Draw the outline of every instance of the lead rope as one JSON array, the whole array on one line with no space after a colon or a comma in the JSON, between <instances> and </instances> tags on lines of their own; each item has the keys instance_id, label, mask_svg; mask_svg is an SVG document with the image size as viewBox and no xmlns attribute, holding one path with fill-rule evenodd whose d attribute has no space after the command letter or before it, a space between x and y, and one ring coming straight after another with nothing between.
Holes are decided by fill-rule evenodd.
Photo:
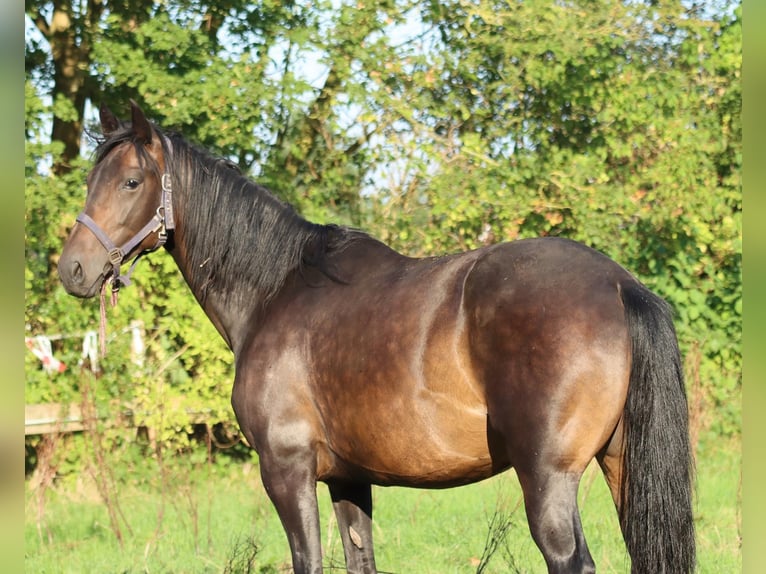
<instances>
[{"instance_id":1,"label":"lead rope","mask_svg":"<svg viewBox=\"0 0 766 574\"><path fill-rule=\"evenodd\" d=\"M106 303L105 292L108 284L112 283L114 277L110 277L109 279L103 282L100 292L100 314L99 339L101 358L103 359L106 354ZM118 290L112 289L110 301L112 307L116 306L118 298Z\"/></svg>"}]
</instances>

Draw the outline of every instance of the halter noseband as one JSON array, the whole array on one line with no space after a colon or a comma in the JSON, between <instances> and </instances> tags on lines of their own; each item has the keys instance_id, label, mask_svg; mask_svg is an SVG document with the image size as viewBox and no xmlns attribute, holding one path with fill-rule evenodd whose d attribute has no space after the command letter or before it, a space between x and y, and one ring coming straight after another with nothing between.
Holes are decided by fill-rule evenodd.
<instances>
[{"instance_id":1,"label":"halter noseband","mask_svg":"<svg viewBox=\"0 0 766 574\"><path fill-rule=\"evenodd\" d=\"M128 286L131 282L130 277L140 257L145 254L157 250L165 244L167 239L167 233L175 228L173 212L171 177L166 171L161 178L162 193L160 203L150 221L130 239L118 248L94 220L83 211L77 216L76 221L81 223L91 231L107 250L110 262L113 266L112 291L116 293L122 285ZM120 268L124 260L132 250L150 234L159 231L157 244L152 248L141 251L136 257L125 275L121 275Z\"/></svg>"}]
</instances>

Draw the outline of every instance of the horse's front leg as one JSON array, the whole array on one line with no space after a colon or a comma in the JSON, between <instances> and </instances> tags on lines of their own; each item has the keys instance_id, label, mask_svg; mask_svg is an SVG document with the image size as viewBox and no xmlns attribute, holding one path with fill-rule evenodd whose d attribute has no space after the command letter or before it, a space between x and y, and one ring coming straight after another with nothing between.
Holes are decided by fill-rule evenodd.
<instances>
[{"instance_id":1,"label":"horse's front leg","mask_svg":"<svg viewBox=\"0 0 766 574\"><path fill-rule=\"evenodd\" d=\"M376 574L376 569L373 549L372 532L372 507L371 486L367 484L355 484L339 482L328 482L329 489L343 544L347 570L348 574Z\"/></svg>"},{"instance_id":2,"label":"horse's front leg","mask_svg":"<svg viewBox=\"0 0 766 574\"><path fill-rule=\"evenodd\" d=\"M319 515L316 491L318 451L317 444L321 444L321 424L312 409L310 395L294 371L300 365L289 352L285 359L280 350L265 345L258 352L237 357L237 368L232 395L232 404L243 434L258 454L262 483L279 516L288 539L292 557L294 574L322 574L322 553Z\"/></svg>"},{"instance_id":3,"label":"horse's front leg","mask_svg":"<svg viewBox=\"0 0 766 574\"><path fill-rule=\"evenodd\" d=\"M322 574L322 556L319 515L316 493L316 480L312 456L291 456L283 459L268 455L260 457L261 476L265 488L276 509L288 538L292 557L294 574Z\"/></svg>"}]
</instances>

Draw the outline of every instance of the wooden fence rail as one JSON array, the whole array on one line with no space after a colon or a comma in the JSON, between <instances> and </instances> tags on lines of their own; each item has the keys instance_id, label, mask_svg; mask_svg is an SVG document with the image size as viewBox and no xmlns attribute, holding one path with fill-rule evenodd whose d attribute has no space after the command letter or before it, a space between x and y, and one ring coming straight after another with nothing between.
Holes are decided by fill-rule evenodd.
<instances>
[{"instance_id":1,"label":"wooden fence rail","mask_svg":"<svg viewBox=\"0 0 766 574\"><path fill-rule=\"evenodd\" d=\"M73 432L85 430L80 406L75 404L65 405L53 403L43 404L25 405L25 436L47 434L58 432Z\"/></svg>"},{"instance_id":2,"label":"wooden fence rail","mask_svg":"<svg viewBox=\"0 0 766 574\"><path fill-rule=\"evenodd\" d=\"M85 430L86 426L80 405L76 404L45 403L39 404L25 405L25 436L58 433L78 432ZM143 425L136 423L133 410L128 407L115 405L115 409L108 417L118 419L122 425L139 427ZM195 424L210 424L209 417L209 412L194 411L186 410L189 422ZM107 414L98 414L97 419L102 420L107 419ZM172 409L173 405L167 405L168 410Z\"/></svg>"}]
</instances>

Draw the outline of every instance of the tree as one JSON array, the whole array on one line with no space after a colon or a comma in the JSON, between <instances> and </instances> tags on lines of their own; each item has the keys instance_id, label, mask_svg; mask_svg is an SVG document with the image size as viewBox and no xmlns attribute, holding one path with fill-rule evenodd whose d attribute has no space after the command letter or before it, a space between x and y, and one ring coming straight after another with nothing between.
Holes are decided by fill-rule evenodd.
<instances>
[{"instance_id":1,"label":"tree","mask_svg":"<svg viewBox=\"0 0 766 574\"><path fill-rule=\"evenodd\" d=\"M55 105L52 121L51 140L63 143L63 151L53 164L53 173L63 175L72 170L73 163L80 154L80 139L82 134L85 103L92 93L95 86L88 73L91 62L95 28L104 9L102 0L91 0L74 6L70 0L58 0L46 5L27 0L25 4L26 13L48 44L47 50L50 54L50 62L44 61L42 48L36 45L28 46L26 62L28 70L32 67L43 68L52 67L52 84L49 88Z\"/></svg>"}]
</instances>

